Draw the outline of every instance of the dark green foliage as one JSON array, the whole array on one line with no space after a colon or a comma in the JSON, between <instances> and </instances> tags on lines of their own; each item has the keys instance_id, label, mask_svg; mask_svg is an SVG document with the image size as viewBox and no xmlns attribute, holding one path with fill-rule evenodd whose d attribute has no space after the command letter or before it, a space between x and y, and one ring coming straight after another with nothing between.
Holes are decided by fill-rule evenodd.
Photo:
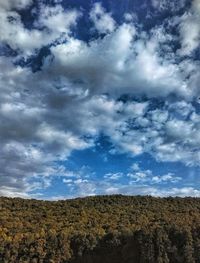
<instances>
[{"instance_id":1,"label":"dark green foliage","mask_svg":"<svg viewBox=\"0 0 200 263\"><path fill-rule=\"evenodd\" d=\"M101 196L63 201L51 202L47 201L27 200L16 198L12 199L3 197L0 198L0 263L7 263L108 263L200 263L200 199L196 198L155 198L148 196L128 196L114 195L112 196Z\"/></svg>"}]
</instances>

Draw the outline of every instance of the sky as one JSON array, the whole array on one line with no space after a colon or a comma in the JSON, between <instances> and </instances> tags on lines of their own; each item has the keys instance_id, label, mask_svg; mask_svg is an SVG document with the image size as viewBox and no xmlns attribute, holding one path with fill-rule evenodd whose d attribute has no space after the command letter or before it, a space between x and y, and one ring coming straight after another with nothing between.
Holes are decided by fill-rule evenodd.
<instances>
[{"instance_id":1,"label":"sky","mask_svg":"<svg viewBox=\"0 0 200 263\"><path fill-rule=\"evenodd\" d=\"M88 0L0 0L0 196L54 200L94 195L113 194L166 196L191 196L200 197L200 10L200 0L104 0L100 1Z\"/></svg>"}]
</instances>

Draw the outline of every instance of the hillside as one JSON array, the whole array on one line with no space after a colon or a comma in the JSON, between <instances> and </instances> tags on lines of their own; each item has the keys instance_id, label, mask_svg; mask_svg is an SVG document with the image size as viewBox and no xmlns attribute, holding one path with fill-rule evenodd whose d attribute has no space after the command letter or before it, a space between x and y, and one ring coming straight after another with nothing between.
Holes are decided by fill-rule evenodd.
<instances>
[{"instance_id":1,"label":"hillside","mask_svg":"<svg viewBox=\"0 0 200 263\"><path fill-rule=\"evenodd\" d=\"M155 198L148 196L128 196L114 195L112 196L100 196L53 202L48 201L28 200L17 198L12 199L4 197L0 197L0 262L5 263L16 263L20 262L27 263L68 263L141 263L145 262L150 263L165 263L170 262L175 263L185 263L200 262L200 198Z\"/></svg>"}]
</instances>

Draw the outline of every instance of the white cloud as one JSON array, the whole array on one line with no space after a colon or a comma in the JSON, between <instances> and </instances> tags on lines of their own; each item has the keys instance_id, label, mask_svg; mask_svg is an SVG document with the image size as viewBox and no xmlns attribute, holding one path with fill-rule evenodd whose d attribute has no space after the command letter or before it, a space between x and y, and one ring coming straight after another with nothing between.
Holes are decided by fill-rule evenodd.
<instances>
[{"instance_id":1,"label":"white cloud","mask_svg":"<svg viewBox=\"0 0 200 263\"><path fill-rule=\"evenodd\" d=\"M170 196L175 197L177 196L182 197L186 197L190 196L195 197L200 197L200 192L199 190L192 187L175 188L169 189L162 189L153 187L145 186L129 187L125 186L113 187L111 186L106 189L105 193L108 194L115 194L134 195L151 195L157 197L168 197ZM54 196L50 198L47 198L47 200L62 200L68 198L72 198L75 196L63 195L64 196L57 195L59 196Z\"/></svg>"},{"instance_id":2,"label":"white cloud","mask_svg":"<svg viewBox=\"0 0 200 263\"><path fill-rule=\"evenodd\" d=\"M1 196L5 196L15 198L13 197L27 198L31 198L31 196L30 195L23 192L22 193L22 189L12 187L2 186L0 190L0 194Z\"/></svg>"},{"instance_id":3,"label":"white cloud","mask_svg":"<svg viewBox=\"0 0 200 263\"><path fill-rule=\"evenodd\" d=\"M138 19L137 14L135 13L126 13L125 12L124 17L127 22L131 22L139 20Z\"/></svg>"},{"instance_id":4,"label":"white cloud","mask_svg":"<svg viewBox=\"0 0 200 263\"><path fill-rule=\"evenodd\" d=\"M183 179L180 177L174 175L176 174L170 173L169 173L161 175L154 175L152 171L150 170L145 170L140 168L138 164L139 163L134 163L131 167L131 172L127 173L126 177L130 178L129 184L133 185L133 184L137 183L141 183L145 184L147 183L150 185L168 183L176 183Z\"/></svg>"},{"instance_id":5,"label":"white cloud","mask_svg":"<svg viewBox=\"0 0 200 263\"><path fill-rule=\"evenodd\" d=\"M176 0L172 1L168 0L151 0L153 7L157 9L158 11L162 11L171 10L169 11L173 12L177 11L185 6L186 2L186 0Z\"/></svg>"},{"instance_id":6,"label":"white cloud","mask_svg":"<svg viewBox=\"0 0 200 263\"><path fill-rule=\"evenodd\" d=\"M122 193L126 195L151 195L157 197L170 197L168 196L176 197L174 196L185 197L189 196L196 197L200 197L200 190L196 189L197 188L190 187L170 188L165 189L148 186L140 186L134 187L122 186L120 187L112 187L107 189L107 193L109 194L113 194Z\"/></svg>"},{"instance_id":7,"label":"white cloud","mask_svg":"<svg viewBox=\"0 0 200 263\"><path fill-rule=\"evenodd\" d=\"M64 10L61 5L57 5L54 7L41 6L40 14L39 19L35 24L37 26L42 27L44 26L51 30L51 38L54 34L55 36L52 38L56 39L56 35L63 34L67 35L71 32L70 29L71 26L76 24L77 18L79 17L80 13L76 10Z\"/></svg>"},{"instance_id":8,"label":"white cloud","mask_svg":"<svg viewBox=\"0 0 200 263\"><path fill-rule=\"evenodd\" d=\"M196 197L200 197L200 190L196 189L192 187L184 187L180 188L164 189L163 190L157 189L152 189L152 191L150 191L150 194L154 196L162 196L160 197L169 196L176 196L185 197L189 196Z\"/></svg>"},{"instance_id":9,"label":"white cloud","mask_svg":"<svg viewBox=\"0 0 200 263\"><path fill-rule=\"evenodd\" d=\"M175 183L181 180L182 180L182 178L174 175L175 174L170 173L160 176L153 176L152 178L152 182L155 183L159 183L168 182Z\"/></svg>"},{"instance_id":10,"label":"white cloud","mask_svg":"<svg viewBox=\"0 0 200 263\"><path fill-rule=\"evenodd\" d=\"M112 95L119 96L125 93L129 93L138 96L145 95L150 98L155 97L165 97L172 94L191 100L195 92L195 84L191 76L186 78L186 74L187 68L177 64L171 57L165 58L159 54L162 43L168 40L165 33L159 28L152 31L152 36L147 36L143 31L140 35L133 24L121 24L115 31L101 39L91 41L89 45L82 41L71 38L69 42L50 48L55 58L53 64L50 65L50 69L46 67L46 71L51 69L51 74L62 74L72 79L80 79L87 88L92 93L106 92ZM159 32L160 38L155 38L155 35L156 30ZM193 76L197 71L197 66L193 71ZM187 61L188 69L191 62ZM134 39L137 34L138 40Z\"/></svg>"},{"instance_id":11,"label":"white cloud","mask_svg":"<svg viewBox=\"0 0 200 263\"><path fill-rule=\"evenodd\" d=\"M28 56L33 55L35 51L45 46L53 43L53 42L62 38L62 41L67 39L71 31L70 30L71 26L76 24L76 21L79 15L77 11L73 10L65 12L61 6L51 7L47 7L41 6L39 20L35 22L35 28L31 29L27 29L22 22L19 14L15 11L9 11L4 9L5 7L0 5L0 41L8 45L13 49L17 50L19 49L23 56ZM38 28L43 28L42 30Z\"/></svg>"},{"instance_id":12,"label":"white cloud","mask_svg":"<svg viewBox=\"0 0 200 263\"><path fill-rule=\"evenodd\" d=\"M32 4L32 0L8 0L4 1L2 0L0 3L0 8L7 10L16 9L14 8L18 9L22 9L25 8L31 4Z\"/></svg>"},{"instance_id":13,"label":"white cloud","mask_svg":"<svg viewBox=\"0 0 200 263\"><path fill-rule=\"evenodd\" d=\"M101 3L95 3L92 8L90 14L90 18L93 22L95 26L96 30L98 30L99 33L109 33L114 31L116 22L115 22L110 13L107 13L103 7L102 7Z\"/></svg>"},{"instance_id":14,"label":"white cloud","mask_svg":"<svg viewBox=\"0 0 200 263\"><path fill-rule=\"evenodd\" d=\"M139 164L138 163L134 163L131 167L131 170L135 171L139 171L140 169Z\"/></svg>"},{"instance_id":15,"label":"white cloud","mask_svg":"<svg viewBox=\"0 0 200 263\"><path fill-rule=\"evenodd\" d=\"M182 45L180 52L181 55L191 55L191 53L199 47L200 43L200 26L199 28L200 20L200 1L198 0L193 0L191 9L187 12L181 17L181 22L179 26L180 30L181 43Z\"/></svg>"},{"instance_id":16,"label":"white cloud","mask_svg":"<svg viewBox=\"0 0 200 263\"><path fill-rule=\"evenodd\" d=\"M116 187L108 187L105 191L105 193L109 195L114 194L118 194L120 191L120 189Z\"/></svg>"},{"instance_id":17,"label":"white cloud","mask_svg":"<svg viewBox=\"0 0 200 263\"><path fill-rule=\"evenodd\" d=\"M104 179L110 180L113 181L111 180L115 181L123 177L124 176L123 173L119 172L115 173L108 173L104 175Z\"/></svg>"}]
</instances>

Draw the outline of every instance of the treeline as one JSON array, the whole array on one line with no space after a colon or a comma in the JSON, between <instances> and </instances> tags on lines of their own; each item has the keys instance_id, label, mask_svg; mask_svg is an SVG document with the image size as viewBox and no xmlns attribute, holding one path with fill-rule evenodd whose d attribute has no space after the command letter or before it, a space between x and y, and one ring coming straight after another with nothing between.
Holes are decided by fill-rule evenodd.
<instances>
[{"instance_id":1,"label":"treeline","mask_svg":"<svg viewBox=\"0 0 200 263\"><path fill-rule=\"evenodd\" d=\"M200 263L200 199L196 198L155 198L148 196L130 196L115 195L111 196L100 196L53 202L48 201L28 200L17 198L12 198L0 197L0 263L99 263L185 263Z\"/></svg>"}]
</instances>

